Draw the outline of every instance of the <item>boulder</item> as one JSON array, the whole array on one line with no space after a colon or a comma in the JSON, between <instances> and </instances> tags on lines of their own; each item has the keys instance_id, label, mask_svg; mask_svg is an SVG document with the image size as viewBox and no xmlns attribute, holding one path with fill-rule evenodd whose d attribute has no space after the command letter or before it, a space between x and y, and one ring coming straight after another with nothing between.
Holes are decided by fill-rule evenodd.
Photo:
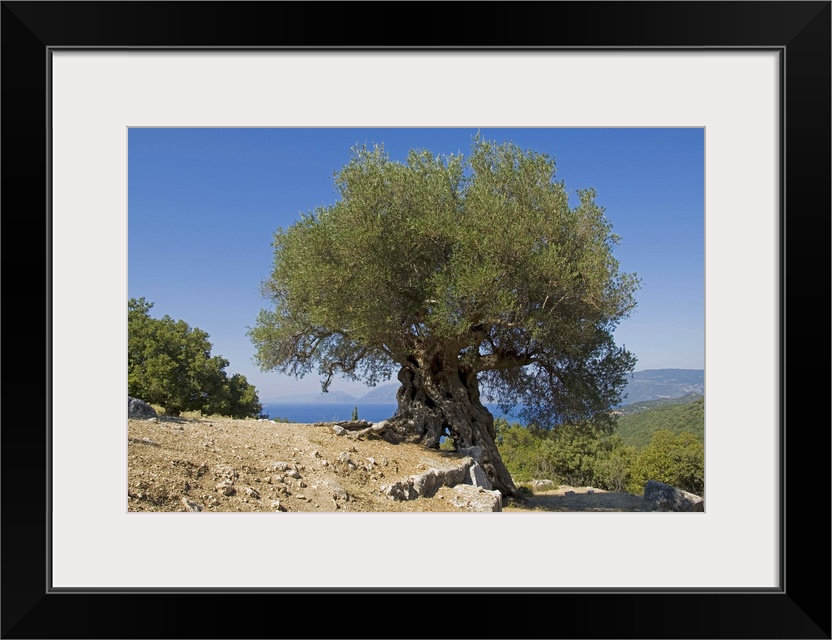
<instances>
[{"instance_id":1,"label":"boulder","mask_svg":"<svg viewBox=\"0 0 832 640\"><path fill-rule=\"evenodd\" d=\"M433 496L442 484L439 474L439 470L433 468L422 474L411 477L411 485L419 497L429 497Z\"/></svg>"},{"instance_id":2,"label":"boulder","mask_svg":"<svg viewBox=\"0 0 832 640\"><path fill-rule=\"evenodd\" d=\"M458 485L453 487L453 496L451 500L454 506L473 512L502 512L502 497L500 492L496 490L490 491L471 485Z\"/></svg>"},{"instance_id":3,"label":"boulder","mask_svg":"<svg viewBox=\"0 0 832 640\"><path fill-rule=\"evenodd\" d=\"M147 420L152 420L157 418L157 413L149 404L139 399L129 396L128 397L128 419Z\"/></svg>"},{"instance_id":4,"label":"boulder","mask_svg":"<svg viewBox=\"0 0 832 640\"><path fill-rule=\"evenodd\" d=\"M474 462L469 469L468 476L465 481L465 484L470 484L474 486L481 487L486 490L491 491L493 487L486 475L484 470L478 463Z\"/></svg>"},{"instance_id":5,"label":"boulder","mask_svg":"<svg viewBox=\"0 0 832 640\"><path fill-rule=\"evenodd\" d=\"M382 485L379 490L390 499L397 501L404 501L417 499L419 495L413 487L412 481L407 482L398 482L388 485Z\"/></svg>"},{"instance_id":6,"label":"boulder","mask_svg":"<svg viewBox=\"0 0 832 640\"><path fill-rule=\"evenodd\" d=\"M465 457L454 467L443 469L432 468L423 474L416 476L411 476L411 483L419 497L432 497L442 487L452 487L459 484L475 485L483 480L483 476L476 474L472 469L479 466L471 457ZM490 483L487 488L491 489Z\"/></svg>"},{"instance_id":7,"label":"boulder","mask_svg":"<svg viewBox=\"0 0 832 640\"><path fill-rule=\"evenodd\" d=\"M483 489L490 492L493 488L480 465L471 457L465 457L455 466L443 469L431 468L421 474L411 476L408 480L381 487L382 492L392 499L397 500L410 500L422 497L428 498L433 497L441 487L453 487L460 485Z\"/></svg>"},{"instance_id":8,"label":"boulder","mask_svg":"<svg viewBox=\"0 0 832 640\"><path fill-rule=\"evenodd\" d=\"M646 483L644 491L644 497L645 501L660 509L668 511L691 512L704 512L704 498L664 483L650 480Z\"/></svg>"}]
</instances>

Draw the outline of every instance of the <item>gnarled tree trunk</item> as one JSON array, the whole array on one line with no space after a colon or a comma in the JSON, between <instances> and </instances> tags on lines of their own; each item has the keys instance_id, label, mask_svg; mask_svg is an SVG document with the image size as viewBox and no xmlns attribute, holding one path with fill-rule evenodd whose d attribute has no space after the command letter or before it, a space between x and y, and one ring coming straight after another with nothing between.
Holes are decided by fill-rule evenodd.
<instances>
[{"instance_id":1,"label":"gnarled tree trunk","mask_svg":"<svg viewBox=\"0 0 832 640\"><path fill-rule=\"evenodd\" d=\"M451 437L457 449L475 446L480 448L482 452L480 463L494 488L499 490L504 496L519 496L518 491L502 460L495 442L496 433L493 416L480 400L476 374L459 366L456 357L443 358L440 353L426 362L411 356L406 366L401 367L398 378L402 385L397 393L398 409L389 426L399 438L405 441L419 443L429 447L438 447L442 436Z\"/></svg>"}]
</instances>

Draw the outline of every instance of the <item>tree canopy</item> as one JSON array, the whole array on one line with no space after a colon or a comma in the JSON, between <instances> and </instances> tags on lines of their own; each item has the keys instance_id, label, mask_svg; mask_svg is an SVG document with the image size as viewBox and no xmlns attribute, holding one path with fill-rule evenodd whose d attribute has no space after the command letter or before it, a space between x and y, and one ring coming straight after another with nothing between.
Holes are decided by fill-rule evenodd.
<instances>
[{"instance_id":1,"label":"tree canopy","mask_svg":"<svg viewBox=\"0 0 832 640\"><path fill-rule=\"evenodd\" d=\"M317 368L325 391L335 374L376 385L397 370L402 386L398 395L399 408L392 422L431 447L445 434L459 446L484 445L493 459L485 461L492 480L503 492L514 493L493 443L493 420L479 400L483 391L506 409L521 404L524 418L542 427L602 417L617 400L636 359L612 339L615 326L635 308L636 275L621 273L612 252L619 240L591 188L575 191L573 205L564 183L555 179L555 159L507 143L499 144L476 137L469 155L438 156L423 150L411 150L405 162L392 161L382 146L354 148L350 161L334 175L338 201L303 214L298 222L274 233L274 267L261 292L273 305L261 311L250 333L260 367L302 377Z\"/></svg>"},{"instance_id":2,"label":"tree canopy","mask_svg":"<svg viewBox=\"0 0 832 640\"><path fill-rule=\"evenodd\" d=\"M225 369L230 363L220 356L210 356L211 346L207 333L180 320L176 321L167 315L158 320L148 315L154 304L141 297L128 300L128 394L150 403L161 405L169 415L178 415L184 411L198 410L204 413L241 418L258 416L262 408L255 389L241 373L228 376Z\"/></svg>"}]
</instances>

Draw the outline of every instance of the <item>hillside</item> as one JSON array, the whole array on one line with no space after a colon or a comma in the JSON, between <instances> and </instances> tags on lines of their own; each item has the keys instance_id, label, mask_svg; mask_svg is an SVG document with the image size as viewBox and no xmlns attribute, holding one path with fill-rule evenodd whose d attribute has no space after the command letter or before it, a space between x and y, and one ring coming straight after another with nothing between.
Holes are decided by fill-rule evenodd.
<instances>
[{"instance_id":1,"label":"hillside","mask_svg":"<svg viewBox=\"0 0 832 640\"><path fill-rule=\"evenodd\" d=\"M693 393L704 395L704 369L650 369L633 372L622 394L622 404L630 404L638 402L667 398L674 398Z\"/></svg>"},{"instance_id":2,"label":"hillside","mask_svg":"<svg viewBox=\"0 0 832 640\"><path fill-rule=\"evenodd\" d=\"M133 511L187 511L184 499L193 502L203 511L304 511L465 511L454 504L453 496L440 491L435 497L411 501L392 501L383 491L383 487L431 468L445 468L456 463L462 456L415 445L394 445L377 438L361 440L335 433L331 426L274 422L269 420L236 420L224 418L176 418L163 416L157 420L128 420L128 510Z\"/></svg>"},{"instance_id":3,"label":"hillside","mask_svg":"<svg viewBox=\"0 0 832 640\"><path fill-rule=\"evenodd\" d=\"M625 405L618 407L617 411L625 415L636 413L647 410L670 405L679 405L691 403L700 399L704 396L699 393L690 393L683 396L672 398L664 398L653 400L647 400Z\"/></svg>"},{"instance_id":4,"label":"hillside","mask_svg":"<svg viewBox=\"0 0 832 640\"><path fill-rule=\"evenodd\" d=\"M467 484L462 492L458 486L441 486L433 496L401 501L389 498L386 488L424 474L430 469L446 469L458 466L463 456L414 444L391 444L379 438L358 439L349 434L338 435L331 425L279 423L268 420L238 420L216 417L178 418L162 416L153 420L128 420L128 466L127 507L130 512L381 512L453 512L492 511L485 499L493 496L481 489ZM503 501L501 511L656 511L640 496L585 487L547 486L531 490L523 501Z\"/></svg>"},{"instance_id":5,"label":"hillside","mask_svg":"<svg viewBox=\"0 0 832 640\"><path fill-rule=\"evenodd\" d=\"M339 403L352 403L359 400L347 392L339 391L332 391L325 393L310 393L264 399L263 404L300 403L314 403L318 404Z\"/></svg>"},{"instance_id":6,"label":"hillside","mask_svg":"<svg viewBox=\"0 0 832 640\"><path fill-rule=\"evenodd\" d=\"M631 405L635 403L663 400L670 400L693 394L700 396L704 395L704 369L652 369L633 372L622 394L622 402ZM399 387L399 383L386 383L373 389L359 399L362 403L396 403L396 392Z\"/></svg>"},{"instance_id":7,"label":"hillside","mask_svg":"<svg viewBox=\"0 0 832 640\"><path fill-rule=\"evenodd\" d=\"M700 441L704 442L704 397L699 397L693 401L682 404L660 404L617 417L617 431L625 444L642 448L649 444L653 433L661 429L666 429L676 434L684 432L692 432Z\"/></svg>"},{"instance_id":8,"label":"hillside","mask_svg":"<svg viewBox=\"0 0 832 640\"><path fill-rule=\"evenodd\" d=\"M400 386L399 382L393 382L380 385L372 389L360 398L360 402L365 403L392 404L397 403L396 394Z\"/></svg>"}]
</instances>

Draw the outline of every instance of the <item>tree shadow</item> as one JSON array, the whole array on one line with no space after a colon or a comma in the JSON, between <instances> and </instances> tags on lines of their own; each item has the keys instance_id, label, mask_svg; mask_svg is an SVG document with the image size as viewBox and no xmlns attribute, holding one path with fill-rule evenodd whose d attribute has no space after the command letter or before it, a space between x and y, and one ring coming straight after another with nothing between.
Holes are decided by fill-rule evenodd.
<instances>
[{"instance_id":1,"label":"tree shadow","mask_svg":"<svg viewBox=\"0 0 832 640\"><path fill-rule=\"evenodd\" d=\"M571 493L567 495L559 494L536 494L527 497L522 502L512 501L512 510L533 512L537 511L550 512L656 512L662 510L647 501L641 496L625 493L612 492L594 493Z\"/></svg>"}]
</instances>

